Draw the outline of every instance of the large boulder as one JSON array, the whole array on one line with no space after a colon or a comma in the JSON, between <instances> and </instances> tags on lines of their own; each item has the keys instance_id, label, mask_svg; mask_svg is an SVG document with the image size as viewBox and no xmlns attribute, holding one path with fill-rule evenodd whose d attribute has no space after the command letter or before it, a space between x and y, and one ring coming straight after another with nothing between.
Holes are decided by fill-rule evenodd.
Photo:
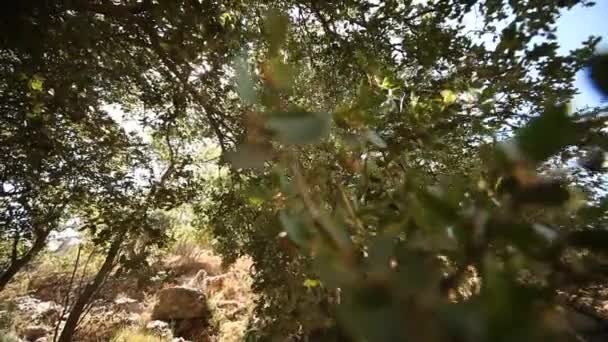
<instances>
[{"instance_id":1,"label":"large boulder","mask_svg":"<svg viewBox=\"0 0 608 342\"><path fill-rule=\"evenodd\" d=\"M201 318L206 318L208 314L208 309L206 299L204 295L200 290L192 288L178 286L162 289L157 295L157 300L151 315L153 320L161 320L165 321Z\"/></svg>"}]
</instances>

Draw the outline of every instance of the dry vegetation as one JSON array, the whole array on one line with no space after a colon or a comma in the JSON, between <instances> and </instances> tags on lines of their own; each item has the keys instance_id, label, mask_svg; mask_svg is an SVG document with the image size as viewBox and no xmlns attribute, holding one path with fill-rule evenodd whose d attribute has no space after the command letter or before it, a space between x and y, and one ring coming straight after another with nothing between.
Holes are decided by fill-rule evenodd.
<instances>
[{"instance_id":1,"label":"dry vegetation","mask_svg":"<svg viewBox=\"0 0 608 342\"><path fill-rule=\"evenodd\" d=\"M254 297L250 289L251 261L244 257L229 266L224 266L221 259L210 250L201 248L194 243L183 240L175 244L171 251L155 258L144 276L135 272L127 272L109 279L96 298L93 305L77 330L75 341L127 341L131 342L180 340L176 334L190 341L242 341L253 310ZM23 336L28 328L37 325L47 328L48 341L52 340L53 332L61 317L78 248L74 248L64 255L47 254L29 270L21 274L17 280L1 294L0 331L11 331L18 336ZM205 295L212 313L207 324L192 323L175 325L159 321L151 321L151 311L156 300L156 294L160 289L177 285L200 289ZM92 256L86 270L79 270L71 292L91 278L99 263L98 257Z\"/></svg>"}]
</instances>

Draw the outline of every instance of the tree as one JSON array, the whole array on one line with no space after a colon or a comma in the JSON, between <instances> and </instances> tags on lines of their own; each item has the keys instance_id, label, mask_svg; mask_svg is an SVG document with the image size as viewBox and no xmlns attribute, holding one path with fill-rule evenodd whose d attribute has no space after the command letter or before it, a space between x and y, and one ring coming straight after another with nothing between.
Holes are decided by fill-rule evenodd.
<instances>
[{"instance_id":1,"label":"tree","mask_svg":"<svg viewBox=\"0 0 608 342\"><path fill-rule=\"evenodd\" d=\"M0 145L2 246L10 246L0 279L0 289L44 247L47 236L67 218L77 218L107 256L99 272L76 298L59 341L70 341L86 307L120 260L125 245L145 234L161 245L167 234L151 220L156 211L188 203L195 204L201 222L212 224L227 258L249 253L255 259L255 290L261 293L258 313L262 330L278 338L296 333L323 335L336 318L352 337L372 340L530 338L558 334L535 319L565 280L588 281L588 271L578 275L563 258L568 247L601 250L594 241L604 241L601 231L583 229L602 224L601 209L574 218L562 208L574 198L564 183L538 173L573 157L578 148L604 147L603 118L598 111L567 116L563 105L574 95L573 75L589 61L599 40L593 37L566 56L559 55L554 30L560 11L588 1L392 1L374 2L354 0L333 2L291 0L271 1L97 1L9 2L2 4L0 102L2 106ZM458 288L471 266L479 271L485 285L480 296L457 305L449 304L446 296ZM200 150L211 140L223 151L221 166L232 166L228 176L209 184ZM127 117L138 122L139 132L129 134L107 111L109 104L119 104ZM546 285L518 281L524 268ZM593 78L602 84L600 56L593 58ZM548 299L537 307L524 300L538 294ZM503 319L516 309L529 313L518 320ZM469 19L477 13L482 23L472 28ZM571 180L583 185L590 179L572 175ZM438 254L451 265L438 263Z\"/></svg>"},{"instance_id":2,"label":"tree","mask_svg":"<svg viewBox=\"0 0 608 342\"><path fill-rule=\"evenodd\" d=\"M352 1L333 4L314 2L286 2L275 5L289 15L275 14L266 19L267 36L256 49L258 70L248 76L246 66L238 78L249 91L240 91L245 107L250 110L246 138L228 158L236 169L258 168L258 172L240 170L216 193L216 205L200 212L209 219L229 255L241 253L254 256L258 288L262 293L259 313L268 325L266 333L284 338L298 330L307 333L326 326L326 319L338 317L354 339L381 340L415 340L539 338L558 334L530 316L522 315L520 320L507 319L509 312L534 312L525 297L544 294L550 304L557 289L592 278L572 276L572 265L559 263L567 246L582 247L576 243L580 221L571 222L571 212L563 211L563 204L576 202L564 183L536 172L549 169L544 160L559 153L552 165L562 165L576 146L587 147L604 141L603 118L592 113L575 113L571 120L563 107L574 93L573 76L590 59L598 39L592 38L568 56L558 56L554 23L560 11L578 3L477 1L431 2L414 6L395 2L372 3ZM490 282L477 300L449 306L446 295L459 287L472 265ZM316 284L317 276L328 292L338 288L342 294L310 302L310 291L298 284ZM463 21L477 10L485 21L476 33L465 32ZM527 270L548 284L538 288L516 281ZM436 259L441 254L452 266L447 277L442 276L447 267ZM283 240L286 233L292 243L269 245L268 240ZM551 276L538 271L538 262L551 270ZM309 320L317 310L325 311L317 321ZM478 323L468 329L462 319ZM221 214L230 206L234 215ZM510 144L502 144L519 131ZM486 322L481 318L494 309ZM495 45L483 38L495 37ZM326 125L333 118L329 135ZM550 245L554 237L561 243Z\"/></svg>"},{"instance_id":3,"label":"tree","mask_svg":"<svg viewBox=\"0 0 608 342\"><path fill-rule=\"evenodd\" d=\"M218 16L209 6L204 13L199 9L186 16L179 16L199 5L189 2L155 5L150 2L113 4L102 2L70 1L49 3L7 3L2 5L6 17L2 22L2 97L3 111L2 158L3 240L14 247L9 268L3 274L3 285L42 248L49 232L59 226L60 219L78 213L72 212L115 197L117 191L124 196L135 187L140 191L161 192L165 200L178 200L180 192L186 192L189 180L185 180L193 156L182 152L185 144L196 144L211 131L218 132L217 138L223 142L225 133L219 132L215 92L220 91L217 61L210 60L209 71L194 70L194 65L201 66L203 57L194 53L208 38L219 34ZM135 134L126 134L108 114L105 105L117 103L145 128L149 131L157 146L149 146ZM210 47L205 57L221 54L225 46ZM168 184L169 180L177 182L169 189L159 189L158 184ZM20 259L19 251L31 244L33 248ZM194 110L200 110L210 118L203 122ZM154 167L166 168L164 178ZM203 86L214 90L205 93L198 90ZM191 81L195 73L205 76ZM179 35L182 30L188 33L185 37ZM149 159L154 150L158 156Z\"/></svg>"}]
</instances>

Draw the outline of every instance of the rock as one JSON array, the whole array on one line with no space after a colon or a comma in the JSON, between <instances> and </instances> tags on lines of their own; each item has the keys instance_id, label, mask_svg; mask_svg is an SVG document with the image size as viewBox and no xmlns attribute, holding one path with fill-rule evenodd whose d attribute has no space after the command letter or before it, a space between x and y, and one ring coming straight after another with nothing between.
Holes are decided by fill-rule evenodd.
<instances>
[{"instance_id":1,"label":"rock","mask_svg":"<svg viewBox=\"0 0 608 342\"><path fill-rule=\"evenodd\" d=\"M141 313L143 310L141 303L140 304L137 300L127 297L121 296L114 300L114 302L116 309L130 313Z\"/></svg>"},{"instance_id":2,"label":"rock","mask_svg":"<svg viewBox=\"0 0 608 342\"><path fill-rule=\"evenodd\" d=\"M155 335L167 337L172 335L172 332L169 323L163 321L157 320L153 320L155 321L151 321L146 324L146 329L151 332L155 334Z\"/></svg>"},{"instance_id":3,"label":"rock","mask_svg":"<svg viewBox=\"0 0 608 342\"><path fill-rule=\"evenodd\" d=\"M183 337L191 334L193 329L194 329L201 326L201 322L195 319L184 319L176 322L174 327L173 328L174 335L177 337Z\"/></svg>"},{"instance_id":4,"label":"rock","mask_svg":"<svg viewBox=\"0 0 608 342\"><path fill-rule=\"evenodd\" d=\"M157 301L154 307L151 315L153 320L175 320L199 318L203 318L207 316L208 310L205 296L200 290L186 287L172 287L161 290L157 295Z\"/></svg>"},{"instance_id":5,"label":"rock","mask_svg":"<svg viewBox=\"0 0 608 342\"><path fill-rule=\"evenodd\" d=\"M30 325L25 328L21 333L21 334L26 340L27 341L36 341L42 338L43 338L51 331L49 327L41 325Z\"/></svg>"},{"instance_id":6,"label":"rock","mask_svg":"<svg viewBox=\"0 0 608 342\"><path fill-rule=\"evenodd\" d=\"M138 313L129 313L125 321L130 324L133 325L134 325L141 320L142 316Z\"/></svg>"},{"instance_id":7,"label":"rock","mask_svg":"<svg viewBox=\"0 0 608 342\"><path fill-rule=\"evenodd\" d=\"M208 277L205 280L205 289L211 293L219 291L224 286L225 278L226 280L228 274L224 274L216 276Z\"/></svg>"},{"instance_id":8,"label":"rock","mask_svg":"<svg viewBox=\"0 0 608 342\"><path fill-rule=\"evenodd\" d=\"M17 306L19 311L24 313L30 317L31 321L40 322L53 325L58 320L61 313L61 306L53 301L42 301L36 298L27 296L25 297L21 297L16 300Z\"/></svg>"}]
</instances>

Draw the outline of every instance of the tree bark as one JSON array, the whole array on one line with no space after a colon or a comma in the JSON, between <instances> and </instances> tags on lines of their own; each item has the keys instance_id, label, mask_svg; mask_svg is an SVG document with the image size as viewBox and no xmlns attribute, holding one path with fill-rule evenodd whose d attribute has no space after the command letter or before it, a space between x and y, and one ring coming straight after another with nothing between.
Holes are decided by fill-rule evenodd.
<instances>
[{"instance_id":1,"label":"tree bark","mask_svg":"<svg viewBox=\"0 0 608 342\"><path fill-rule=\"evenodd\" d=\"M114 263L119 253L122 244L126 236L126 232L122 232L115 237L111 244L103 264L92 282L89 283L78 297L69 314L63 329L59 337L58 342L71 342L75 331L80 322L81 316L87 304L89 303L93 296L102 285L105 280L114 267Z\"/></svg>"},{"instance_id":2,"label":"tree bark","mask_svg":"<svg viewBox=\"0 0 608 342\"><path fill-rule=\"evenodd\" d=\"M35 257L38 255L38 254L45 246L48 233L47 233L35 239L34 243L28 252L20 258L12 258L10 265L5 270L0 273L0 293L17 273Z\"/></svg>"}]
</instances>

